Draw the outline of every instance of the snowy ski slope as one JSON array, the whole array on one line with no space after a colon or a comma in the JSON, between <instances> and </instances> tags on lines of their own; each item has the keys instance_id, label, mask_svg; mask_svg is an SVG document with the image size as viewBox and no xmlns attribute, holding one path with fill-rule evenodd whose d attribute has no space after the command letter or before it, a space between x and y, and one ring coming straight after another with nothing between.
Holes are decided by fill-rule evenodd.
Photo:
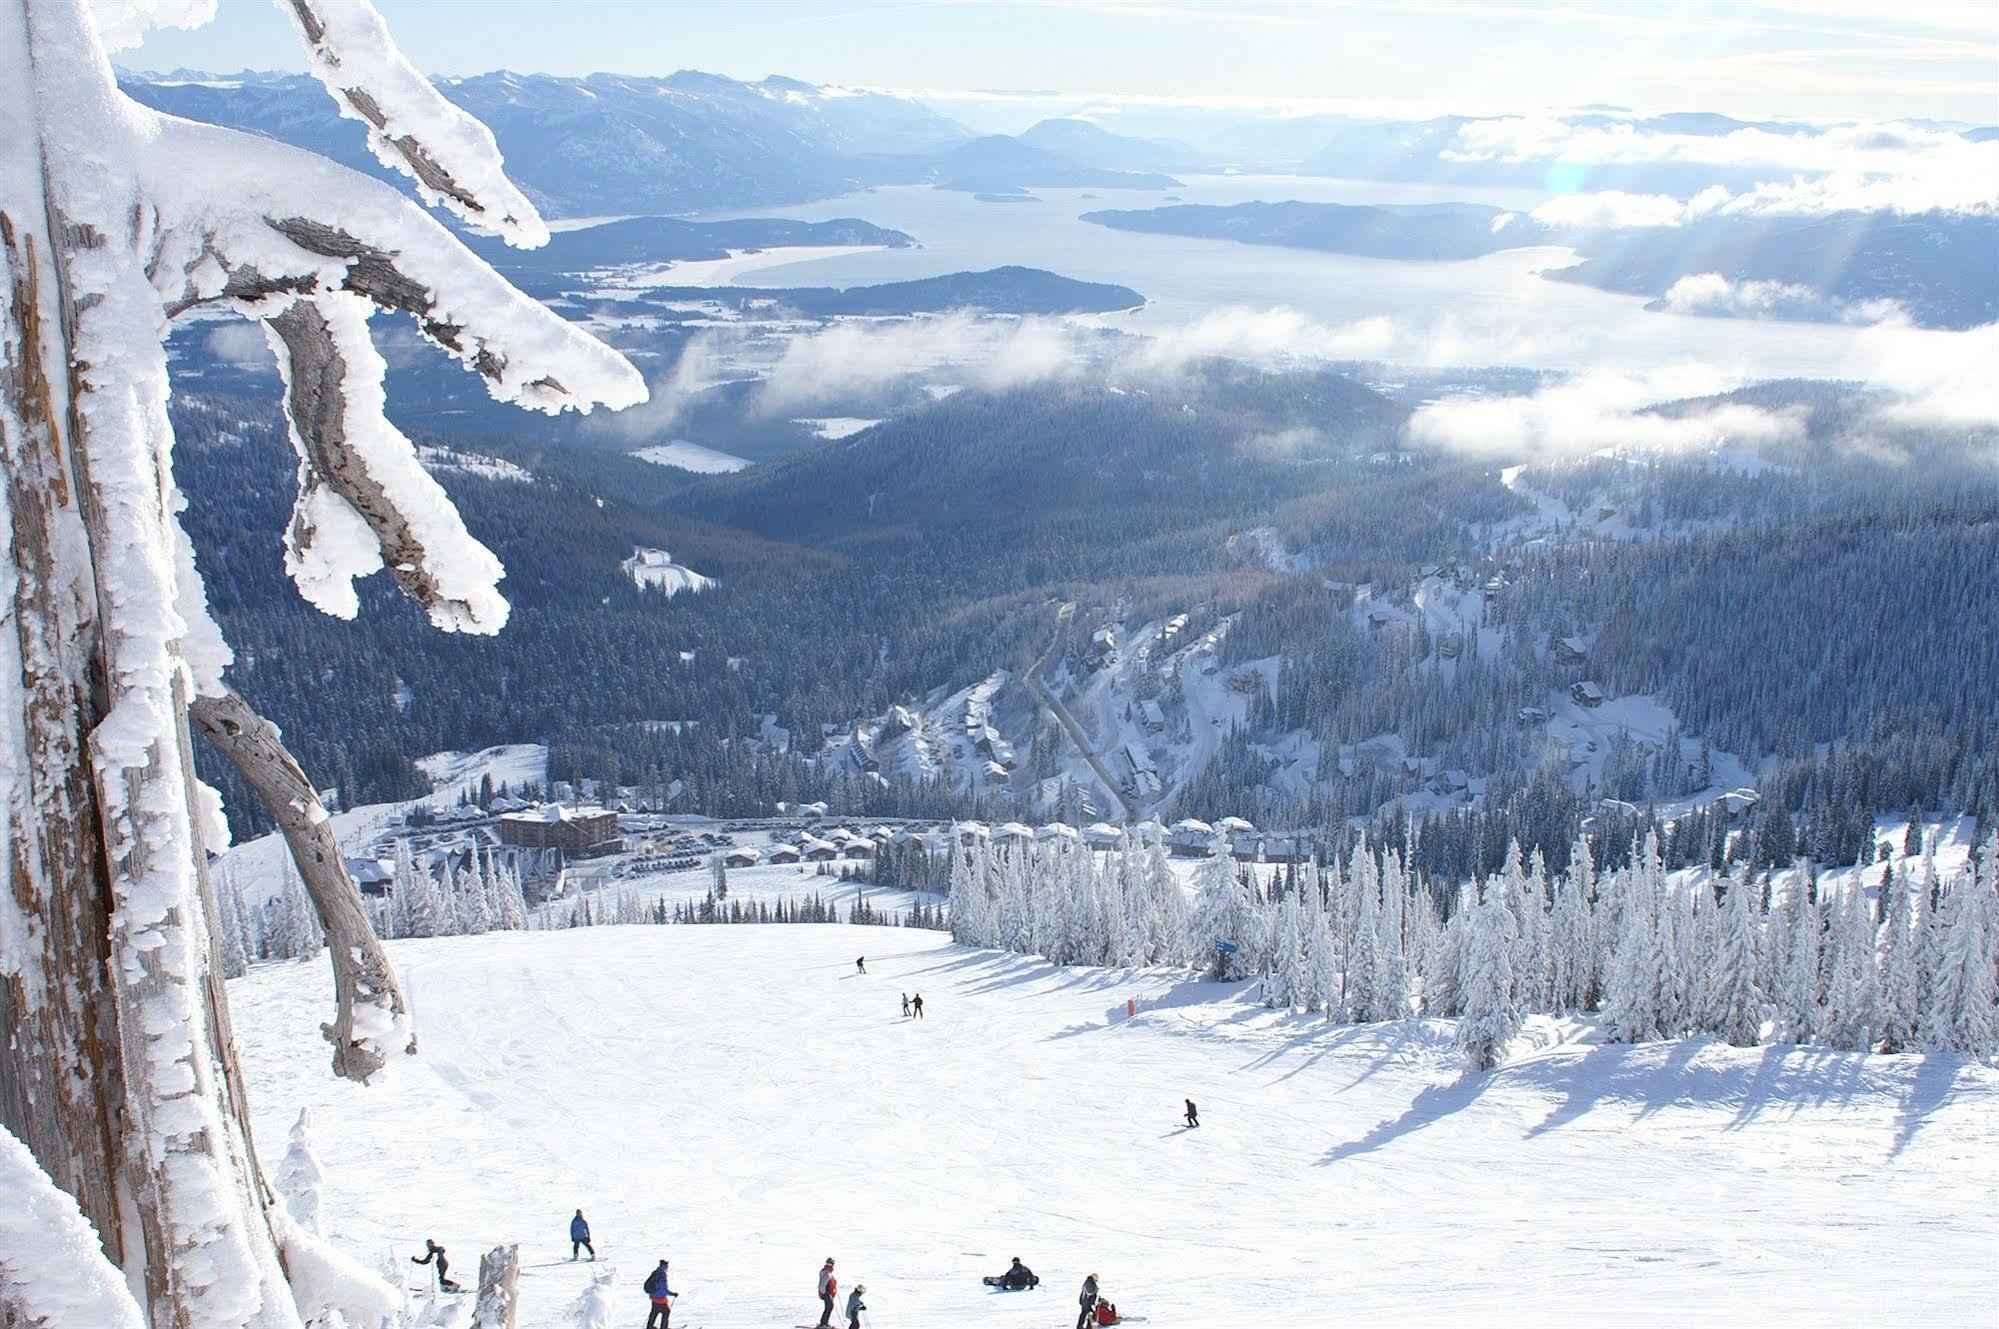
<instances>
[{"instance_id":1,"label":"snowy ski slope","mask_svg":"<svg viewBox=\"0 0 1999 1329\"><path fill-rule=\"evenodd\" d=\"M657 1257L672 1258L683 1326L789 1326L816 1320L812 1276L826 1254L862 1283L882 1329L1068 1325L1082 1275L1098 1271L1109 1296L1162 1329L1222 1325L1970 1325L1990 1322L1999 1282L1991 1199L1999 1189L1999 1072L1955 1062L1678 1042L1619 1049L1564 1043L1552 1022L1531 1023L1511 1063L1489 1078L1460 1082L1444 1024L1346 1029L1266 1011L1239 991L1156 973L1071 969L955 946L937 932L839 926L637 927L393 943L424 1050L370 1090L331 1080L317 1026L331 1007L324 960L262 967L231 985L261 1143L276 1153L300 1106L314 1109L329 1235L371 1264L438 1236L468 1274L486 1245L522 1242L525 1329L561 1325L586 1272L565 1262L567 1217L581 1205L616 1272L617 1303L642 1323L641 1280ZM1034 1293L991 1294L977 1282L1019 1254L1047 1280ZM922 992L928 1018L902 1020L900 992ZM1203 1128L1180 1129L1180 1102L1200 1102Z\"/></svg>"}]
</instances>

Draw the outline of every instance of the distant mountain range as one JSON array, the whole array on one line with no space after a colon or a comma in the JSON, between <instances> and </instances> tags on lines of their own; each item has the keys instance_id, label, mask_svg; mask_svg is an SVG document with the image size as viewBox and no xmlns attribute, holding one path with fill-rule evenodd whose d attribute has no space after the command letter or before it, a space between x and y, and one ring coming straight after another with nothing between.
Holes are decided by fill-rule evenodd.
<instances>
[{"instance_id":1,"label":"distant mountain range","mask_svg":"<svg viewBox=\"0 0 1999 1329\"><path fill-rule=\"evenodd\" d=\"M1165 188L1175 183L1160 164L1192 160L1180 147L1099 131L1079 121L1051 121L1020 137L982 136L910 99L772 77L754 83L686 70L659 79L601 75L575 78L500 72L438 82L446 96L492 128L514 180L552 217L666 213L776 206L847 194L873 185L930 183L967 191L1013 193L1032 187ZM341 118L318 82L305 76L247 72L229 77L180 70L170 74L123 73L120 86L138 101L174 115L261 133L317 152L372 175L402 183L373 160L358 122Z\"/></svg>"}]
</instances>

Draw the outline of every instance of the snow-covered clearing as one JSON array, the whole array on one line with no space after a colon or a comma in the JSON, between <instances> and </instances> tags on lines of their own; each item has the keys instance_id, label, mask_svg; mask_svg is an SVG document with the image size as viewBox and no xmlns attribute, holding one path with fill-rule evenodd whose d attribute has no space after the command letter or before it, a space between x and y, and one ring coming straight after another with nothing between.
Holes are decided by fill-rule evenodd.
<instances>
[{"instance_id":1,"label":"snow-covered clearing","mask_svg":"<svg viewBox=\"0 0 1999 1329\"><path fill-rule=\"evenodd\" d=\"M620 566L640 589L658 589L668 598L683 591L698 592L716 585L714 580L673 561L668 550L640 547L634 549L633 555Z\"/></svg>"},{"instance_id":2,"label":"snow-covered clearing","mask_svg":"<svg viewBox=\"0 0 1999 1329\"><path fill-rule=\"evenodd\" d=\"M434 445L418 445L417 452L419 461L431 474L457 473L516 483L531 483L535 478L532 472L517 464L501 458Z\"/></svg>"},{"instance_id":3,"label":"snow-covered clearing","mask_svg":"<svg viewBox=\"0 0 1999 1329\"><path fill-rule=\"evenodd\" d=\"M609 928L392 943L424 1048L373 1089L331 1079L317 1026L330 1005L324 961L264 966L230 987L261 1139L274 1149L302 1106L314 1111L329 1234L371 1263L393 1248L399 1265L434 1235L467 1272L494 1242L522 1242L524 1329L553 1329L588 1275L565 1261L567 1217L584 1208L635 1326L645 1307L636 1286L657 1258L672 1259L681 1323L715 1328L810 1323L813 1271L831 1253L886 1326L1044 1326L1068 1323L1082 1275L1096 1270L1109 1297L1163 1329L1234 1323L1413 1325L1965 1325L1986 1321L1998 1292L1989 1203L1999 1177L1999 1073L1951 1061L1677 1042L1618 1048L1556 1044L1552 1022L1532 1021L1512 1063L1489 1077L1461 1081L1442 1025L1341 1028L1265 1010L1233 988L1182 984L1172 974L1053 968L1030 958L963 949L926 930L791 925ZM1046 1279L1035 1293L992 1294L977 1283L1019 1254ZM901 1019L901 992L924 994L927 1019ZM1201 1103L1202 1129L1180 1128L1180 1101Z\"/></svg>"},{"instance_id":4,"label":"snow-covered clearing","mask_svg":"<svg viewBox=\"0 0 1999 1329\"><path fill-rule=\"evenodd\" d=\"M835 440L844 438L881 423L879 419L852 417L800 418L794 422L805 426L822 439Z\"/></svg>"},{"instance_id":5,"label":"snow-covered clearing","mask_svg":"<svg viewBox=\"0 0 1999 1329\"><path fill-rule=\"evenodd\" d=\"M674 440L664 444L652 445L638 450L632 455L655 464L701 474L715 474L730 473L744 469L752 463L746 459L685 440Z\"/></svg>"},{"instance_id":6,"label":"snow-covered clearing","mask_svg":"<svg viewBox=\"0 0 1999 1329\"><path fill-rule=\"evenodd\" d=\"M414 764L431 782L433 789L428 801L438 808L457 803L466 792L477 792L483 780L489 777L496 784L506 784L516 788L528 784L544 786L548 783L548 747L538 743L519 743L496 746L470 752L446 751L419 758Z\"/></svg>"}]
</instances>

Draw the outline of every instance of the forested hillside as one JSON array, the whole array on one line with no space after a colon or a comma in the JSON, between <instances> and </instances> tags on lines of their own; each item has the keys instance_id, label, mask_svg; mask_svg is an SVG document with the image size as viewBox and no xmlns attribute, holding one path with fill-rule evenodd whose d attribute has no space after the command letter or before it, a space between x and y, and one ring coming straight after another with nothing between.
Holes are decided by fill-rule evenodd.
<instances>
[{"instance_id":1,"label":"forested hillside","mask_svg":"<svg viewBox=\"0 0 1999 1329\"><path fill-rule=\"evenodd\" d=\"M1696 796L1728 779L1763 786L1753 842L1851 856L1873 811L1988 809L1995 801L1999 594L1977 570L1999 563L1999 488L1983 463L1960 461L1962 439L1882 428L1849 390L1777 383L1732 399L1797 413L1803 432L1752 460L1607 456L1509 471L1401 442L1405 406L1336 373L1263 374L1215 363L1175 383L960 393L860 433L733 474L693 477L602 450L480 434L437 454L437 473L506 565L515 619L497 639L435 638L382 588L365 597L358 626L327 621L300 603L278 567L286 448L235 399L182 400L193 533L239 658L238 685L298 734L317 776L355 802L408 793L417 754L509 741L550 740L557 774L606 777L725 814L816 796L862 811L1034 811L1076 752L1022 692L993 714L1015 752L1003 780L871 761L875 720L897 706L923 709L988 676L1017 676L1047 648L1059 601L1079 603L1078 627L1050 680L1060 689L1098 689L1082 644L1100 630L1118 641L1181 614L1216 640L1215 681L1143 668L1118 674L1104 705L1162 705L1166 731L1130 734L1170 768L1162 813L1243 814L1278 827L1381 814L1397 825L1430 823L1415 853L1489 870L1513 837L1558 860L1603 797L1641 825L1648 807L1670 805L1686 824L1664 838L1669 861L1700 859L1716 824ZM667 599L620 568L636 549L659 549L715 586ZM1245 700L1211 744L1191 731L1197 691L1227 683ZM1566 700L1585 679L1613 701L1597 713ZM1583 642L1585 659L1562 658L1556 640Z\"/></svg>"}]
</instances>

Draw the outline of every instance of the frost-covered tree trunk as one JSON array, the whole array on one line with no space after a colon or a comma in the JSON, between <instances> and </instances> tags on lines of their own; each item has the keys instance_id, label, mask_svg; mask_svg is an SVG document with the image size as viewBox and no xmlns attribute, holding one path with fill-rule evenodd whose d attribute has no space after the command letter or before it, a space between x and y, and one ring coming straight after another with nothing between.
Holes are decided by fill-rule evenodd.
<instances>
[{"instance_id":1,"label":"frost-covered tree trunk","mask_svg":"<svg viewBox=\"0 0 1999 1329\"><path fill-rule=\"evenodd\" d=\"M491 1249L481 1256L473 1323L474 1329L515 1329L519 1302L518 1290L519 1262L517 1245L508 1244Z\"/></svg>"},{"instance_id":2,"label":"frost-covered tree trunk","mask_svg":"<svg viewBox=\"0 0 1999 1329\"><path fill-rule=\"evenodd\" d=\"M382 363L365 330L370 307L405 313L505 399L546 409L639 401L644 386L623 359L517 293L395 190L286 146L146 111L117 91L96 21L135 41L151 18L200 19L196 0L0 0L0 451L7 487L0 513L0 781L10 882L0 912L0 1118L92 1224L107 1256L124 1270L157 1329L298 1325L286 1268L313 1261L263 1180L252 1146L224 988L204 846L222 843L216 799L193 776L187 713L195 696L218 696L229 653L209 617L174 487L163 337L172 315L205 303L265 322L281 352L301 482L287 559L303 591L330 611L352 613L352 579L383 567L447 629L493 630L504 617L497 568L382 414ZM377 150L417 175L426 197L511 238L535 242L547 232L500 173L491 139L400 59L366 0L292 0L319 73L370 129Z\"/></svg>"}]
</instances>

